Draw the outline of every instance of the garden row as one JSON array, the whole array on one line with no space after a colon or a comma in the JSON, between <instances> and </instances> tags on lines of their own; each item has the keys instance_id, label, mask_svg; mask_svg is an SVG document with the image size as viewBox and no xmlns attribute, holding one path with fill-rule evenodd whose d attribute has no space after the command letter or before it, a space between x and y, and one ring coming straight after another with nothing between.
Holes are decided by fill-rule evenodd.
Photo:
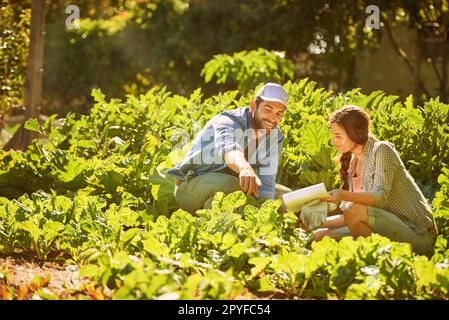
<instances>
[{"instance_id":1,"label":"garden row","mask_svg":"<svg viewBox=\"0 0 449 320\"><path fill-rule=\"evenodd\" d=\"M88 277L95 288L108 289L112 298L146 298L213 299L262 296L332 298L448 298L449 278L448 260L449 212L449 106L434 99L417 108L410 97L404 103L379 91L365 96L357 89L335 97L307 79L285 85L290 95L290 109L280 125L286 135L278 181L294 189L323 181L329 190L339 185L335 150L331 147L327 116L343 104L355 104L368 109L373 120L372 131L377 137L394 143L407 167L432 205L440 233L432 259L412 253L410 247L378 236L355 240L346 238L338 243L329 239L311 245L310 234L299 228L295 213L277 214L279 201L256 202L240 192L229 195L217 194L212 209L198 211L195 216L178 209L173 197L174 181L165 171L179 161L194 136L211 117L223 110L248 105L252 96L239 97L235 90L203 100L200 88L189 97L175 96L164 89L151 91L139 97L130 96L124 101L113 99L108 102L99 90L92 92L96 102L89 114L76 119L74 115L59 119L52 115L43 125L34 120L27 123L27 128L42 133L26 152L0 151L0 252L7 254L17 251L34 252L40 260L59 259L78 265L82 276Z\"/></svg>"}]
</instances>

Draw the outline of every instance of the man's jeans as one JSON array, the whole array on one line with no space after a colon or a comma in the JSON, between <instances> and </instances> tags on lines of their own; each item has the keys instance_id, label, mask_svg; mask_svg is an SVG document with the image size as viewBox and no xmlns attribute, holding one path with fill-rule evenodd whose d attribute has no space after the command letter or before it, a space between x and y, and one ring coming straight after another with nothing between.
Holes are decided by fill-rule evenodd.
<instances>
[{"instance_id":1,"label":"man's jeans","mask_svg":"<svg viewBox=\"0 0 449 320\"><path fill-rule=\"evenodd\" d=\"M193 214L200 209L208 209L212 207L212 203L214 196L217 192L222 192L225 194L229 194L236 191L242 190L239 183L239 178L228 174L213 172L201 175L192 177L187 180L183 181L178 185L176 185L174 195L179 206L184 210ZM275 190L275 195L276 199L281 199L281 196L286 193L293 191L283 185L277 184ZM279 212L287 212L284 204L280 207Z\"/></svg>"}]
</instances>

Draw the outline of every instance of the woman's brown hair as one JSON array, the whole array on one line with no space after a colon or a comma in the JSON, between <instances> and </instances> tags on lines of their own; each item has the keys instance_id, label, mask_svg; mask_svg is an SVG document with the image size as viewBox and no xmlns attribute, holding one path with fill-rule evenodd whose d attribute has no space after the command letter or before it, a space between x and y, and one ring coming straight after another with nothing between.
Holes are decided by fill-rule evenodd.
<instances>
[{"instance_id":1,"label":"woman's brown hair","mask_svg":"<svg viewBox=\"0 0 449 320\"><path fill-rule=\"evenodd\" d=\"M368 113L360 107L352 105L345 105L345 106L333 112L329 117L329 123L335 123L342 127L352 141L363 146L368 141L369 135L370 117ZM348 171L353 152L346 152L340 156L340 177L343 182L342 189L345 190L349 190Z\"/></svg>"}]
</instances>

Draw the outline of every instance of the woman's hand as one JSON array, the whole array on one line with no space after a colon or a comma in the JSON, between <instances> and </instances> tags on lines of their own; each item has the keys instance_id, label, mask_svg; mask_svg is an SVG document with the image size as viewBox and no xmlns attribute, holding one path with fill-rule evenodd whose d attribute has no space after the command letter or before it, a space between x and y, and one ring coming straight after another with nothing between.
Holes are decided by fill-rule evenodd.
<instances>
[{"instance_id":1,"label":"woman's hand","mask_svg":"<svg viewBox=\"0 0 449 320\"><path fill-rule=\"evenodd\" d=\"M335 189L329 192L329 197L320 199L321 202L332 202L334 203L339 207L343 197L343 191L339 189Z\"/></svg>"},{"instance_id":2,"label":"woman's hand","mask_svg":"<svg viewBox=\"0 0 449 320\"><path fill-rule=\"evenodd\" d=\"M303 225L303 221L302 223L300 216L300 212L297 213L298 219L298 223L301 228L307 232L310 232L311 230L310 231L304 223Z\"/></svg>"}]
</instances>

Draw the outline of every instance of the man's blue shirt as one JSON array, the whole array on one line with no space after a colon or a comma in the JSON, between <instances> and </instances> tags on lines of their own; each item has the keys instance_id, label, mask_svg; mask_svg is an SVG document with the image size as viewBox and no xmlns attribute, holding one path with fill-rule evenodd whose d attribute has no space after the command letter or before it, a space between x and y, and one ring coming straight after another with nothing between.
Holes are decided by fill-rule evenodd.
<instances>
[{"instance_id":1,"label":"man's blue shirt","mask_svg":"<svg viewBox=\"0 0 449 320\"><path fill-rule=\"evenodd\" d=\"M277 127L271 130L268 135L259 136L259 140L256 142L256 134L251 125L252 117L250 108L240 108L226 111L213 117L204 127L194 140L190 149L182 162L166 172L182 180L186 180L190 176L202 175L206 173L219 171L225 169L227 166L224 161L224 153L231 150L240 150L245 153L247 160L261 180L262 184L259 194L259 198L264 198L273 199L275 195L275 180L283 144L284 136L281 130Z\"/></svg>"}]
</instances>

